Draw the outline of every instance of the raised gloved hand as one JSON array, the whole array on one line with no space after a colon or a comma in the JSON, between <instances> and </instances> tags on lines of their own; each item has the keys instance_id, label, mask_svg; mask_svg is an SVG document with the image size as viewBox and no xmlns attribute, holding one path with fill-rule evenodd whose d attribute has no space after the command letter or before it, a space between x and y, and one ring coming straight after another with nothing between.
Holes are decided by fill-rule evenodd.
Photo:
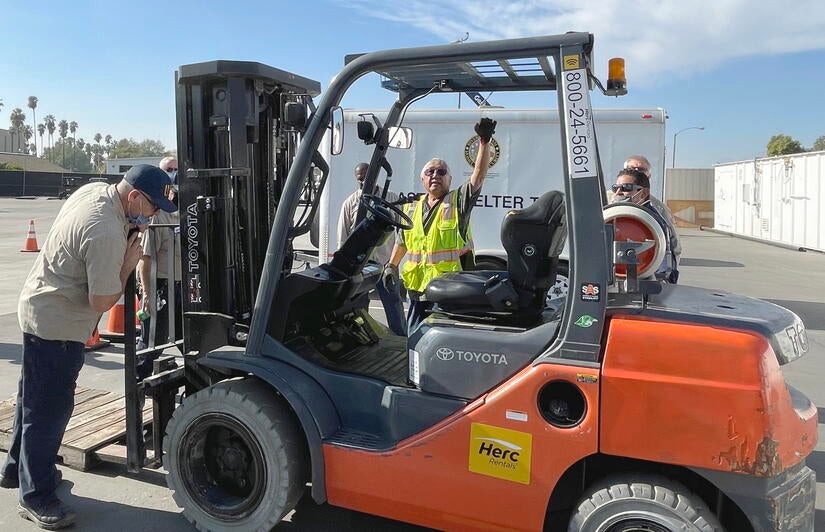
<instances>
[{"instance_id":1,"label":"raised gloved hand","mask_svg":"<svg viewBox=\"0 0 825 532\"><path fill-rule=\"evenodd\" d=\"M480 138L482 142L486 143L490 141L494 133L497 122L489 118L481 118L478 123L473 127L476 133Z\"/></svg>"},{"instance_id":2,"label":"raised gloved hand","mask_svg":"<svg viewBox=\"0 0 825 532\"><path fill-rule=\"evenodd\" d=\"M393 292L398 289L399 278L398 267L395 265L387 263L384 268L381 281L383 285L388 291Z\"/></svg>"}]
</instances>

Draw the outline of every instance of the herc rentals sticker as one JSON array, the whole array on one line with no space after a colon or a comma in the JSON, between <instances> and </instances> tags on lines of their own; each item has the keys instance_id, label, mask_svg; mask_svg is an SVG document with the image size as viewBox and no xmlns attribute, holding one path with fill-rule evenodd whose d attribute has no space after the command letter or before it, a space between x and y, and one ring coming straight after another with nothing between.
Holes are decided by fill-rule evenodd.
<instances>
[{"instance_id":1,"label":"herc rentals sticker","mask_svg":"<svg viewBox=\"0 0 825 532\"><path fill-rule=\"evenodd\" d=\"M530 476L532 441L532 434L472 422L469 447L469 471L506 480L526 484L530 484Z\"/></svg>"}]
</instances>

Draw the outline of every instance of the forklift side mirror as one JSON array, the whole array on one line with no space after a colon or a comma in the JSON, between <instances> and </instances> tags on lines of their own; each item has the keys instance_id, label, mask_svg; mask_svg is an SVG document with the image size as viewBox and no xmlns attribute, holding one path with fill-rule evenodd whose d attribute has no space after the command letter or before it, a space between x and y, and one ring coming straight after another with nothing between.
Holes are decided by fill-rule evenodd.
<instances>
[{"instance_id":1,"label":"forklift side mirror","mask_svg":"<svg viewBox=\"0 0 825 532\"><path fill-rule=\"evenodd\" d=\"M409 149L412 144L413 133L411 128L403 127L389 127L388 134L389 139L388 146L392 148L403 149Z\"/></svg>"},{"instance_id":2,"label":"forklift side mirror","mask_svg":"<svg viewBox=\"0 0 825 532\"><path fill-rule=\"evenodd\" d=\"M304 104L297 102L287 102L284 111L284 121L286 125L293 128L302 129L305 125L307 118L306 107Z\"/></svg>"},{"instance_id":3,"label":"forklift side mirror","mask_svg":"<svg viewBox=\"0 0 825 532\"><path fill-rule=\"evenodd\" d=\"M344 136L343 123L344 125L343 109L339 106L335 106L331 111L331 123L332 131L331 144L330 146L332 155L337 155L341 153L343 149Z\"/></svg>"},{"instance_id":4,"label":"forklift side mirror","mask_svg":"<svg viewBox=\"0 0 825 532\"><path fill-rule=\"evenodd\" d=\"M374 138L375 134L373 124L364 120L357 123L357 128L358 138L366 143L370 143Z\"/></svg>"}]
</instances>

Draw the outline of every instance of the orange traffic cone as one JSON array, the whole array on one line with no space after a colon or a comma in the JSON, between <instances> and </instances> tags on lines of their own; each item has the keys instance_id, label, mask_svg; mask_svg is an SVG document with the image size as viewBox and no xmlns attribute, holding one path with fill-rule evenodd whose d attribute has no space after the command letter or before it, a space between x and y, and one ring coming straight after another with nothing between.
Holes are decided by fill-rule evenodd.
<instances>
[{"instance_id":1,"label":"orange traffic cone","mask_svg":"<svg viewBox=\"0 0 825 532\"><path fill-rule=\"evenodd\" d=\"M33 218L29 223L28 233L24 248L19 251L23 252L39 252L40 250L37 242Z\"/></svg>"},{"instance_id":2,"label":"orange traffic cone","mask_svg":"<svg viewBox=\"0 0 825 532\"><path fill-rule=\"evenodd\" d=\"M91 335L85 344L85 350L90 351L97 350L106 347L111 343L107 340L101 339L98 327L95 327Z\"/></svg>"},{"instance_id":3,"label":"orange traffic cone","mask_svg":"<svg viewBox=\"0 0 825 532\"><path fill-rule=\"evenodd\" d=\"M125 332L125 302L124 297L122 294L118 301L109 311L106 335L123 335ZM141 307L136 296L135 298L135 307L136 311ZM135 321L136 325L140 325L140 321L135 316Z\"/></svg>"}]
</instances>

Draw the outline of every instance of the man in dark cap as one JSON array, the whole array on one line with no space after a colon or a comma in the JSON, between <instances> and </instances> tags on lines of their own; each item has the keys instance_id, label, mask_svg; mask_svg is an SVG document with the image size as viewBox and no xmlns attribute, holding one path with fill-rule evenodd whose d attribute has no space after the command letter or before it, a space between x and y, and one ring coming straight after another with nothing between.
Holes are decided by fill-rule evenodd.
<instances>
[{"instance_id":1,"label":"man in dark cap","mask_svg":"<svg viewBox=\"0 0 825 532\"><path fill-rule=\"evenodd\" d=\"M166 173L156 166L139 165L130 169L118 184L90 183L80 188L70 196L56 218L23 287L18 306L18 320L23 333L23 352L13 431L8 454L0 473L0 488L19 488L18 514L43 528L56 529L72 525L75 516L54 493L61 476L55 465L59 447L74 406L74 392L77 378L84 361L84 342L90 337L102 314L111 308L121 297L126 283L142 254L138 235L145 230L151 216L160 210L172 212L177 208L167 197L172 184Z\"/></svg>"}]
</instances>

